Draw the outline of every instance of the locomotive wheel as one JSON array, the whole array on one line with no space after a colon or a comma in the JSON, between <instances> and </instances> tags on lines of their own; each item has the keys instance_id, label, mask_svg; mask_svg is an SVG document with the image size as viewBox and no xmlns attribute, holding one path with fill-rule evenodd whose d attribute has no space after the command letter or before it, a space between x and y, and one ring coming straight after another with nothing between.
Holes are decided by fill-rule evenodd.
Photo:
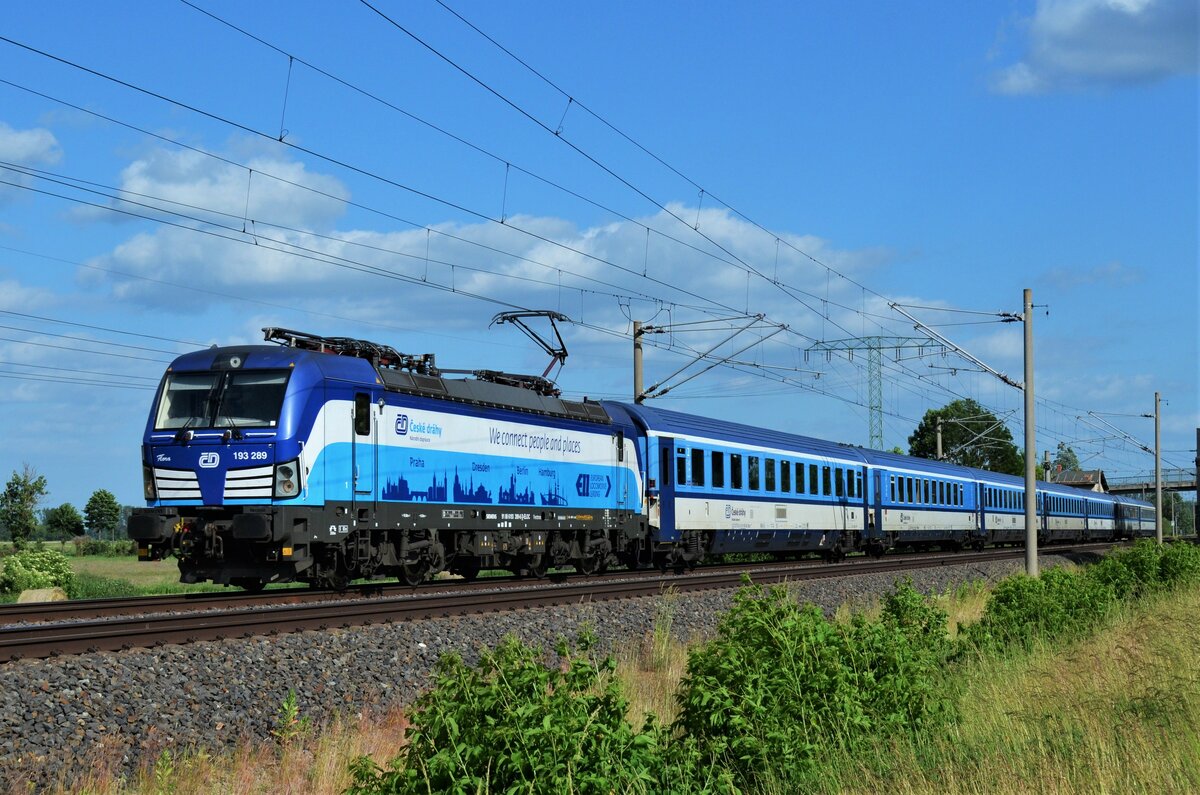
<instances>
[{"instance_id":1,"label":"locomotive wheel","mask_svg":"<svg viewBox=\"0 0 1200 795\"><path fill-rule=\"evenodd\" d=\"M401 566L400 581L407 585L415 587L424 582L429 573L429 567L425 562L411 564L405 564Z\"/></svg>"},{"instance_id":2,"label":"locomotive wheel","mask_svg":"<svg viewBox=\"0 0 1200 795\"><path fill-rule=\"evenodd\" d=\"M529 556L526 562L525 571L532 577L536 579L542 579L546 576L547 566L545 556L539 554Z\"/></svg>"},{"instance_id":3,"label":"locomotive wheel","mask_svg":"<svg viewBox=\"0 0 1200 795\"><path fill-rule=\"evenodd\" d=\"M475 580L480 571L481 567L477 559L473 558L457 565L454 572L461 576L463 580L469 582Z\"/></svg>"}]
</instances>

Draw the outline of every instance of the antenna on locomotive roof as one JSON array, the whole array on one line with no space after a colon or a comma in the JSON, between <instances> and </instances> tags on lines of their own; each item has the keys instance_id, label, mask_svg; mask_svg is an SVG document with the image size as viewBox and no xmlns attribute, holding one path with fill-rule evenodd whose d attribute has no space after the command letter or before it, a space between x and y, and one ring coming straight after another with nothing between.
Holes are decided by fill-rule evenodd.
<instances>
[{"instance_id":1,"label":"antenna on locomotive roof","mask_svg":"<svg viewBox=\"0 0 1200 795\"><path fill-rule=\"evenodd\" d=\"M540 377L545 379L557 363L560 368L564 365L568 354L565 344L555 321L571 322L569 317L559 312L551 310L523 310L502 312L495 315L488 326L510 323L516 326L551 356L551 361ZM526 324L525 318L543 317L548 320L557 342L548 340Z\"/></svg>"}]
</instances>

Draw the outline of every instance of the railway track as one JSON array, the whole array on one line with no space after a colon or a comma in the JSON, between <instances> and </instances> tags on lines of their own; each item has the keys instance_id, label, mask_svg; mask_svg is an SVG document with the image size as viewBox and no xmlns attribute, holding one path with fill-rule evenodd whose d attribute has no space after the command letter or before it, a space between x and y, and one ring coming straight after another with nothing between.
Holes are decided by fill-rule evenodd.
<instances>
[{"instance_id":1,"label":"railway track","mask_svg":"<svg viewBox=\"0 0 1200 795\"><path fill-rule=\"evenodd\" d=\"M618 576L557 583L499 578L464 583L435 591L396 586L372 588L365 598L348 598L335 592L302 590L259 593L192 594L181 597L149 597L18 606L25 609L21 619L43 622L0 627L0 661L105 651L310 630L319 630L625 598L653 596L668 590L684 592L738 587L744 574L761 584L884 573L1024 558L1023 548L946 555L905 555L878 559L858 558L836 564L812 562L732 565L707 568L682 575L624 571ZM1111 548L1109 543L1055 547L1050 554L1100 553ZM5 606L0 619L12 621L18 611Z\"/></svg>"}]
</instances>

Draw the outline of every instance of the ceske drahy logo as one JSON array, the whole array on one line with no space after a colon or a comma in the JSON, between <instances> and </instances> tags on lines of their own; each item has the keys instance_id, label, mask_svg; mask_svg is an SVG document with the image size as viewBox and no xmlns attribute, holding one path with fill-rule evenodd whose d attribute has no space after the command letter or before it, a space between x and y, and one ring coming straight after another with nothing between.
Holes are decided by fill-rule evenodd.
<instances>
[{"instance_id":1,"label":"ceske drahy logo","mask_svg":"<svg viewBox=\"0 0 1200 795\"><path fill-rule=\"evenodd\" d=\"M408 433L409 425L409 417L405 414L401 414L397 416L395 427L395 431L397 435L405 435Z\"/></svg>"},{"instance_id":2,"label":"ceske drahy logo","mask_svg":"<svg viewBox=\"0 0 1200 795\"><path fill-rule=\"evenodd\" d=\"M218 467L220 460L219 454L214 452L207 452L200 455L198 461L200 467L208 469Z\"/></svg>"}]
</instances>

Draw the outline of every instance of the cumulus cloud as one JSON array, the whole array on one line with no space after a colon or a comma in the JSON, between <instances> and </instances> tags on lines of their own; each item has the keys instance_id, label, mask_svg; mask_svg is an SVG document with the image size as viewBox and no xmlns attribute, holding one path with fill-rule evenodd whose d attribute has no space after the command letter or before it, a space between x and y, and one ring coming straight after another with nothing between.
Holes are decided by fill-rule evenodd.
<instances>
[{"instance_id":1,"label":"cumulus cloud","mask_svg":"<svg viewBox=\"0 0 1200 795\"><path fill-rule=\"evenodd\" d=\"M631 295L644 305L634 312L653 312L659 305L698 306L709 296L730 307L756 307L789 322L810 322L810 311L770 281L777 279L809 294L809 305L854 292L815 259L852 276L886 262L892 254L883 248L846 251L821 238L809 235L772 236L723 210L676 206L671 211L693 220L715 245L662 212L633 223L625 221L582 227L560 218L513 214L505 224L448 222L400 231L337 228L348 192L335 178L310 172L299 162L263 159L255 162L247 208L247 171L190 152L153 151L122 171L122 186L130 191L232 215L206 214L205 219L225 227L210 235L167 225L138 232L89 265L133 275L133 279L82 271L81 279L122 299L151 305L176 304L183 309L201 309L227 292L265 294L294 305L327 306L347 301L358 316L396 317L396 308L419 300L423 313L438 312L449 326L459 321L463 292L517 305L566 309L570 315L587 314L589 322L624 322L616 295ZM260 171L312 186L334 198L314 194L261 175ZM185 284L211 292L186 296L167 283ZM740 258L765 275L747 280ZM243 212L254 224L241 225Z\"/></svg>"},{"instance_id":2,"label":"cumulus cloud","mask_svg":"<svg viewBox=\"0 0 1200 795\"><path fill-rule=\"evenodd\" d=\"M56 137L49 130L42 128L18 130L0 121L0 161L22 166L31 166L52 164L58 162L63 155ZM22 185L28 185L31 179L22 172L0 166L0 179ZM12 200L18 195L20 191L7 185L0 185L0 206ZM7 225L0 225L0 231L8 231L12 229Z\"/></svg>"},{"instance_id":3,"label":"cumulus cloud","mask_svg":"<svg viewBox=\"0 0 1200 795\"><path fill-rule=\"evenodd\" d=\"M43 128L18 130L3 122L0 122L0 160L24 165L47 164L58 162L61 158L62 154L59 144L52 132Z\"/></svg>"},{"instance_id":4,"label":"cumulus cloud","mask_svg":"<svg viewBox=\"0 0 1200 795\"><path fill-rule=\"evenodd\" d=\"M1148 82L1179 74L1191 74L1197 71L1198 6L1195 0L1039 0L1033 17L1024 21L1028 30L1028 46L1023 58L993 75L992 88L998 93L1016 95L1098 86L1116 86Z\"/></svg>"},{"instance_id":5,"label":"cumulus cloud","mask_svg":"<svg viewBox=\"0 0 1200 795\"><path fill-rule=\"evenodd\" d=\"M1127 266L1118 261L1114 261L1088 268L1057 267L1047 270L1041 277L1042 282L1061 291L1096 285L1110 287L1126 286L1142 281L1143 274L1140 268Z\"/></svg>"}]
</instances>

